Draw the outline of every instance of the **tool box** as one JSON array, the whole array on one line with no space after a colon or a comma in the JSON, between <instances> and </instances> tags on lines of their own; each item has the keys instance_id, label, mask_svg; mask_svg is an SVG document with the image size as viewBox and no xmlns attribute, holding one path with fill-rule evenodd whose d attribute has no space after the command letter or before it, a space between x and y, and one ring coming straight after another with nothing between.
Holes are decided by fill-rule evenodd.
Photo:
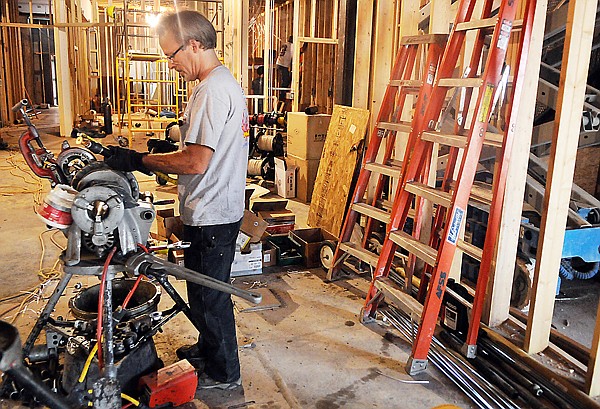
<instances>
[{"instance_id":1,"label":"tool box","mask_svg":"<svg viewBox=\"0 0 600 409\"><path fill-rule=\"evenodd\" d=\"M302 263L302 255L300 252L300 247L289 238L287 234L281 235L272 235L267 237L267 241L276 249L277 257L277 266L297 265Z\"/></svg>"},{"instance_id":2,"label":"tool box","mask_svg":"<svg viewBox=\"0 0 600 409\"><path fill-rule=\"evenodd\" d=\"M149 375L140 378L140 385L143 390L144 401L150 408L154 408L166 405L177 407L193 400L197 389L198 379L195 369L187 360L182 360L159 370Z\"/></svg>"}]
</instances>

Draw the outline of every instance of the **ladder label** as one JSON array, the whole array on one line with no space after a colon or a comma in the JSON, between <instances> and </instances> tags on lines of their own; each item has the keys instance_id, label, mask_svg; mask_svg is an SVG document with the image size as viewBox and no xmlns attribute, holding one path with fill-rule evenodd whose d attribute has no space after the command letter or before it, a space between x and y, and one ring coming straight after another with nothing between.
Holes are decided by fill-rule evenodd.
<instances>
[{"instance_id":1,"label":"ladder label","mask_svg":"<svg viewBox=\"0 0 600 409\"><path fill-rule=\"evenodd\" d=\"M460 228L463 218L464 214L464 210L458 207L455 207L452 218L447 238L448 242L454 245L456 245L459 236Z\"/></svg>"},{"instance_id":2,"label":"ladder label","mask_svg":"<svg viewBox=\"0 0 600 409\"><path fill-rule=\"evenodd\" d=\"M479 118L479 122L487 123L489 120L489 114L491 106L492 99L494 92L495 87L491 84L486 84L486 88L484 94L481 106L481 112ZM482 136L484 135L479 135Z\"/></svg>"},{"instance_id":3,"label":"ladder label","mask_svg":"<svg viewBox=\"0 0 600 409\"><path fill-rule=\"evenodd\" d=\"M502 50L506 51L509 43L510 34L512 27L512 21L507 19L503 19L500 30L499 39L498 37L497 47Z\"/></svg>"}]
</instances>

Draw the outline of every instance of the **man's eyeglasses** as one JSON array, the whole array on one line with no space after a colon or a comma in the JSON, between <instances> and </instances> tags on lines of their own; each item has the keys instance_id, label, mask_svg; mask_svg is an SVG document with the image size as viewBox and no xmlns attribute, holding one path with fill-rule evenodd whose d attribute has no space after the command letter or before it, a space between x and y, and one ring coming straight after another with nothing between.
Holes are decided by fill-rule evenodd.
<instances>
[{"instance_id":1,"label":"man's eyeglasses","mask_svg":"<svg viewBox=\"0 0 600 409\"><path fill-rule=\"evenodd\" d=\"M185 44L183 44L175 51L171 54L165 57L170 61L173 61L177 53L182 50L185 46Z\"/></svg>"}]
</instances>

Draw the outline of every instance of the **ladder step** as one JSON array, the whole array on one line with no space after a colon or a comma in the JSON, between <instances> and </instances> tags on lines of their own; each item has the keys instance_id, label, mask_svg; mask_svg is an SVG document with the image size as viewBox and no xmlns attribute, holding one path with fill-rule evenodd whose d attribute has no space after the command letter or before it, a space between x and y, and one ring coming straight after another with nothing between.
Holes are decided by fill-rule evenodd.
<instances>
[{"instance_id":1,"label":"ladder step","mask_svg":"<svg viewBox=\"0 0 600 409\"><path fill-rule=\"evenodd\" d=\"M421 80L390 80L389 85L392 86L399 87L414 88L418 89L418 88L422 87L423 83Z\"/></svg>"},{"instance_id":2,"label":"ladder step","mask_svg":"<svg viewBox=\"0 0 600 409\"><path fill-rule=\"evenodd\" d=\"M419 322L422 314L423 306L418 301L408 294L400 290L390 278L386 277L380 277L374 283L376 288L383 293L387 302L392 304L399 308L410 316L412 320Z\"/></svg>"},{"instance_id":3,"label":"ladder step","mask_svg":"<svg viewBox=\"0 0 600 409\"><path fill-rule=\"evenodd\" d=\"M387 122L379 122L376 127L383 129L392 131L407 132L407 133L411 131L411 122L401 121L397 123Z\"/></svg>"},{"instance_id":4,"label":"ladder step","mask_svg":"<svg viewBox=\"0 0 600 409\"><path fill-rule=\"evenodd\" d=\"M483 83L483 79L475 77L476 78L443 78L438 80L438 85L442 87L464 87L473 88L480 87Z\"/></svg>"},{"instance_id":5,"label":"ladder step","mask_svg":"<svg viewBox=\"0 0 600 409\"><path fill-rule=\"evenodd\" d=\"M497 17L493 17L489 18L477 20L474 20L456 24L456 31L464 31L477 29L490 28L495 26L497 21Z\"/></svg>"},{"instance_id":6,"label":"ladder step","mask_svg":"<svg viewBox=\"0 0 600 409\"><path fill-rule=\"evenodd\" d=\"M357 212L364 215L375 219L387 224L391 221L391 215L387 212L370 205L363 203L355 203L352 205L352 209Z\"/></svg>"},{"instance_id":7,"label":"ladder step","mask_svg":"<svg viewBox=\"0 0 600 409\"><path fill-rule=\"evenodd\" d=\"M466 148L467 140L467 136L454 134L449 134L432 131L424 131L421 136L421 139L426 141L435 142L448 146L456 147L462 149ZM484 142L485 146L502 147L504 135L491 132L486 132Z\"/></svg>"},{"instance_id":8,"label":"ladder step","mask_svg":"<svg viewBox=\"0 0 600 409\"><path fill-rule=\"evenodd\" d=\"M340 244L340 250L367 263L372 266L376 268L378 261L378 256L365 249L354 243L350 242L345 242Z\"/></svg>"},{"instance_id":9,"label":"ladder step","mask_svg":"<svg viewBox=\"0 0 600 409\"><path fill-rule=\"evenodd\" d=\"M401 230L397 230L389 233L389 239L398 245L402 247L428 264L434 267L437 257L437 251L429 246L420 242L410 235Z\"/></svg>"},{"instance_id":10,"label":"ladder step","mask_svg":"<svg viewBox=\"0 0 600 409\"><path fill-rule=\"evenodd\" d=\"M497 17L492 17L484 19L476 20L460 23L456 24L456 31L465 31L469 30L480 29L493 28L497 21ZM522 28L523 19L515 19L513 22L512 29Z\"/></svg>"},{"instance_id":11,"label":"ladder step","mask_svg":"<svg viewBox=\"0 0 600 409\"><path fill-rule=\"evenodd\" d=\"M477 201L486 205L491 205L493 197L492 186L484 182L474 181L471 191L470 199Z\"/></svg>"},{"instance_id":12,"label":"ladder step","mask_svg":"<svg viewBox=\"0 0 600 409\"><path fill-rule=\"evenodd\" d=\"M393 206L393 202L388 200L382 199L378 200L378 205L382 207L382 208L391 212ZM408 212L408 218L413 219L415 218L415 210L414 208L410 208Z\"/></svg>"},{"instance_id":13,"label":"ladder step","mask_svg":"<svg viewBox=\"0 0 600 409\"><path fill-rule=\"evenodd\" d=\"M409 192L431 201L444 207L449 208L451 204L452 198L452 194L449 192L444 192L419 182L406 182L405 190Z\"/></svg>"},{"instance_id":14,"label":"ladder step","mask_svg":"<svg viewBox=\"0 0 600 409\"><path fill-rule=\"evenodd\" d=\"M467 141L467 137L462 135L451 134L447 134L439 132L431 131L426 131L421 134L421 139L424 140L458 148L463 149L466 147Z\"/></svg>"},{"instance_id":15,"label":"ladder step","mask_svg":"<svg viewBox=\"0 0 600 409\"><path fill-rule=\"evenodd\" d=\"M478 261L481 261L482 257L483 250L476 246L461 239L459 239L457 243L457 247L466 254Z\"/></svg>"},{"instance_id":16,"label":"ladder step","mask_svg":"<svg viewBox=\"0 0 600 409\"><path fill-rule=\"evenodd\" d=\"M392 177L393 178L399 178L401 174L401 169L398 167L376 163L368 163L363 167L367 170Z\"/></svg>"},{"instance_id":17,"label":"ladder step","mask_svg":"<svg viewBox=\"0 0 600 409\"><path fill-rule=\"evenodd\" d=\"M400 45L406 45L427 44L431 43L444 44L447 42L448 36L447 34L424 34L426 35L420 34L422 35L404 36L401 38Z\"/></svg>"}]
</instances>

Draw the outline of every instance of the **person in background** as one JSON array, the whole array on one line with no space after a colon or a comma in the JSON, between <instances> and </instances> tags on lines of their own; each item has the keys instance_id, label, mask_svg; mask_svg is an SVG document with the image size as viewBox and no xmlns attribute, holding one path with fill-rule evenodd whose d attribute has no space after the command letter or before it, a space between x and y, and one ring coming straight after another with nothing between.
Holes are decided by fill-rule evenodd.
<instances>
[{"instance_id":1,"label":"person in background","mask_svg":"<svg viewBox=\"0 0 600 409\"><path fill-rule=\"evenodd\" d=\"M149 154L114 146L109 147L112 155L105 158L106 164L119 171L159 171L178 175L179 211L184 227L184 240L191 242L191 246L184 252L185 266L200 273L228 283L235 252L235 245L244 210L244 198L248 151L248 115L243 91L228 69L221 64L216 53L216 32L210 21L196 11L187 10L162 15L157 28L160 46L167 57L170 68L176 70L185 81L199 81L192 91L180 126L182 141L179 151L162 154ZM199 371L199 388L231 389L241 385L241 377L233 305L230 294L187 282L188 299L193 320L200 331L197 343L179 348L176 353L180 359L188 359Z\"/></svg>"},{"instance_id":2,"label":"person in background","mask_svg":"<svg viewBox=\"0 0 600 409\"><path fill-rule=\"evenodd\" d=\"M293 53L293 38L291 35L288 39L288 41L281 46L276 62L277 69L279 76L279 88L290 88L291 84L291 69ZM286 92L289 92L284 90L280 90L279 95L279 102L286 102Z\"/></svg>"},{"instance_id":3,"label":"person in background","mask_svg":"<svg viewBox=\"0 0 600 409\"><path fill-rule=\"evenodd\" d=\"M255 95L264 95L264 67L260 65L257 69L257 77L253 79L251 86L252 92ZM256 103L257 110L256 113L263 113L263 100L259 99Z\"/></svg>"}]
</instances>

